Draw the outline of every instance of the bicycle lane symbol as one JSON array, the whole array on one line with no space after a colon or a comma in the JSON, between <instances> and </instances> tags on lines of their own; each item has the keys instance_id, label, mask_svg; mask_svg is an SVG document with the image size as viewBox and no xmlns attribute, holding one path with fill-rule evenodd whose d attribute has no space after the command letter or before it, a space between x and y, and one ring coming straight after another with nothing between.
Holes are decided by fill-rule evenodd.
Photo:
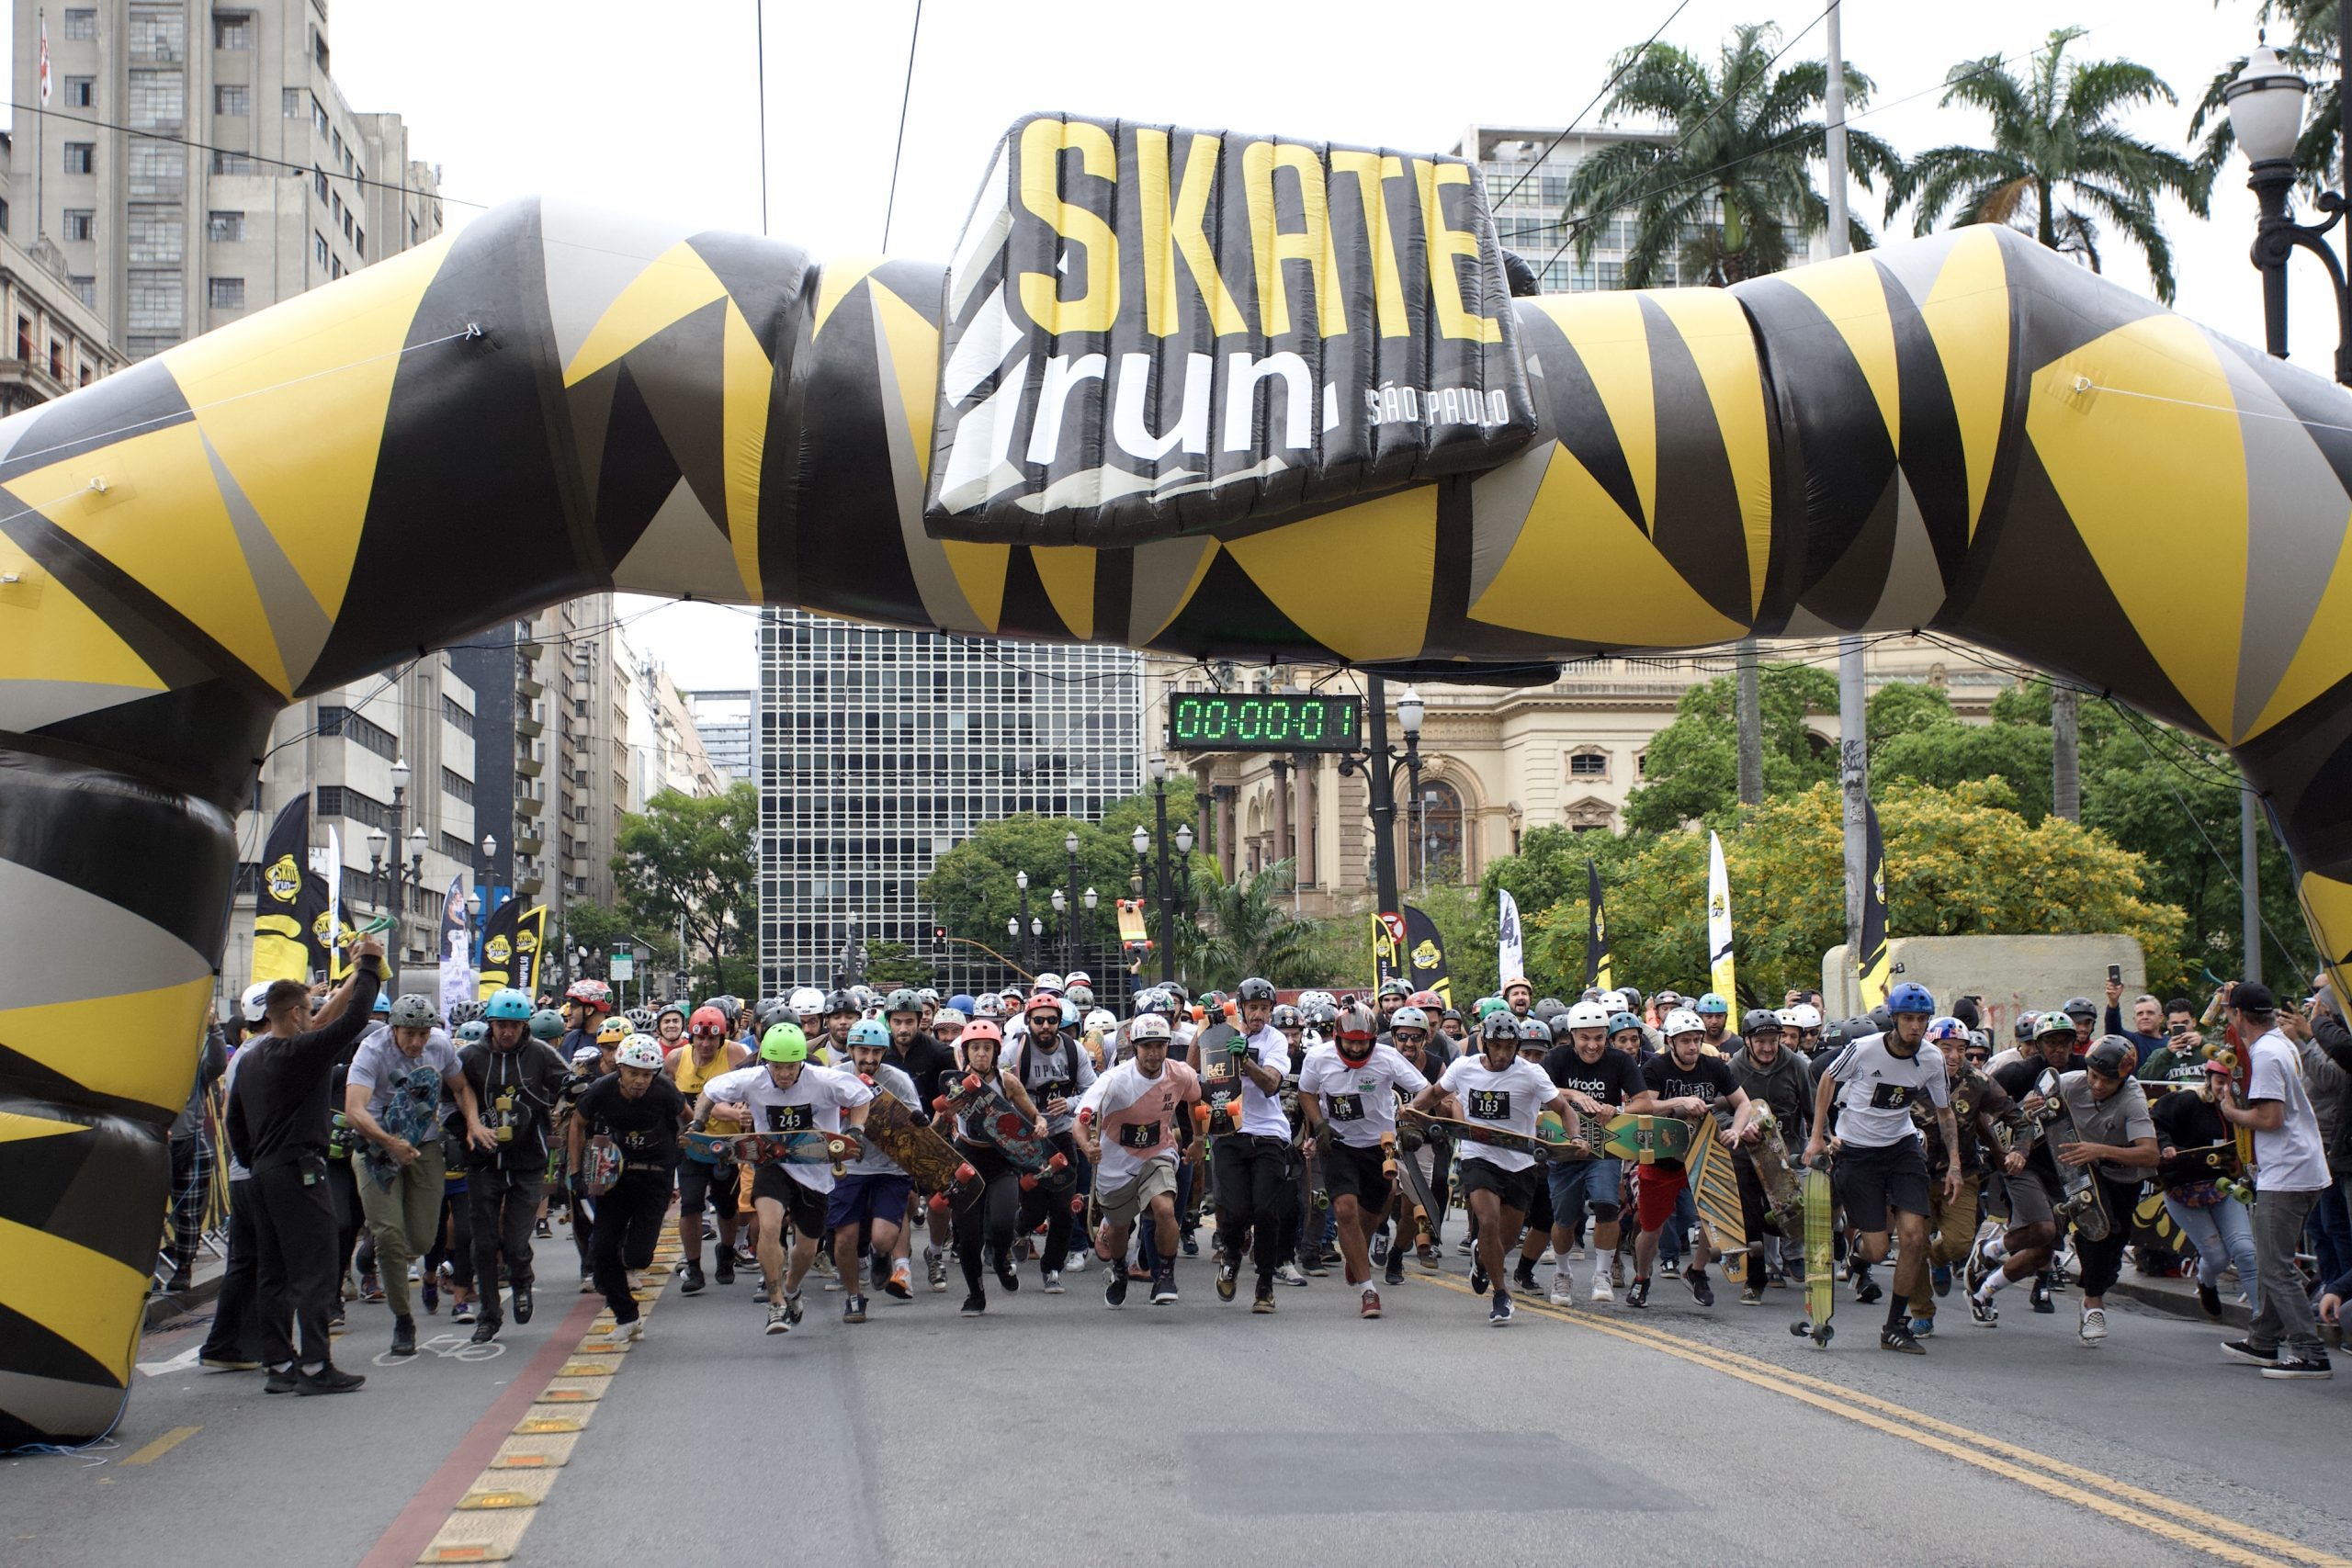
<instances>
[{"instance_id":1,"label":"bicycle lane symbol","mask_svg":"<svg viewBox=\"0 0 2352 1568\"><path fill-rule=\"evenodd\" d=\"M503 1341L474 1343L468 1335L444 1334L419 1341L417 1357L397 1356L388 1351L371 1358L372 1364L379 1368L390 1369L405 1365L425 1355L468 1362L481 1362L496 1359L504 1353L506 1347Z\"/></svg>"}]
</instances>

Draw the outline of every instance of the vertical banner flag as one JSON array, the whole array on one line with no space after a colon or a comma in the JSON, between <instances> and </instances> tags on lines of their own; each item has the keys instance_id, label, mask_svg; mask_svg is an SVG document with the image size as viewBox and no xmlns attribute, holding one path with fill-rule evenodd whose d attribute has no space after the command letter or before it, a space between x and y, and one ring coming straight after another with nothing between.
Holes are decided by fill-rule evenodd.
<instances>
[{"instance_id":1,"label":"vertical banner flag","mask_svg":"<svg viewBox=\"0 0 2352 1568\"><path fill-rule=\"evenodd\" d=\"M1595 863L1588 859L1588 878L1589 929L1586 948L1586 987L1614 988L1601 883Z\"/></svg>"},{"instance_id":2,"label":"vertical banner flag","mask_svg":"<svg viewBox=\"0 0 2352 1568\"><path fill-rule=\"evenodd\" d=\"M510 985L536 998L543 953L548 911L546 905L538 905L523 913L518 919L513 942L514 951Z\"/></svg>"},{"instance_id":3,"label":"vertical banner flag","mask_svg":"<svg viewBox=\"0 0 2352 1568\"><path fill-rule=\"evenodd\" d=\"M1416 992L1426 990L1438 994L1449 1007L1453 1004L1450 976L1442 941L1432 919L1423 910L1408 906L1404 912L1407 968L1403 976Z\"/></svg>"},{"instance_id":4,"label":"vertical banner flag","mask_svg":"<svg viewBox=\"0 0 2352 1568\"><path fill-rule=\"evenodd\" d=\"M343 858L339 831L331 822L327 828L327 845L323 851L312 851L312 866L323 880L322 915L313 932L318 951L318 965L332 982L340 983L349 972L343 944L344 935L351 927L343 897Z\"/></svg>"},{"instance_id":5,"label":"vertical banner flag","mask_svg":"<svg viewBox=\"0 0 2352 1568\"><path fill-rule=\"evenodd\" d=\"M477 987L478 999L485 1000L510 983L522 910L519 899L511 897L484 920L482 949Z\"/></svg>"},{"instance_id":6,"label":"vertical banner flag","mask_svg":"<svg viewBox=\"0 0 2352 1568\"><path fill-rule=\"evenodd\" d=\"M472 959L472 933L465 904L466 878L462 874L454 877L447 892L439 931L440 1011L446 1019L457 1006L475 1000L477 979Z\"/></svg>"},{"instance_id":7,"label":"vertical banner flag","mask_svg":"<svg viewBox=\"0 0 2352 1568\"><path fill-rule=\"evenodd\" d=\"M1888 934L1889 927L1883 839L1874 808L1866 802L1866 843L1865 861L1868 875L1862 902L1860 945L1856 957L1860 978L1860 1008L1866 1012L1886 1000L1892 985Z\"/></svg>"},{"instance_id":8,"label":"vertical banner flag","mask_svg":"<svg viewBox=\"0 0 2352 1568\"><path fill-rule=\"evenodd\" d=\"M1395 914L1375 913L1372 916L1374 925L1375 987L1390 979L1407 977L1407 927L1404 919Z\"/></svg>"},{"instance_id":9,"label":"vertical banner flag","mask_svg":"<svg viewBox=\"0 0 2352 1568\"><path fill-rule=\"evenodd\" d=\"M1711 830L1709 853L1708 931L1711 989L1729 1004L1736 999L1732 925L1726 870L1719 837Z\"/></svg>"},{"instance_id":10,"label":"vertical banner flag","mask_svg":"<svg viewBox=\"0 0 2352 1568\"><path fill-rule=\"evenodd\" d=\"M1498 889L1498 976L1505 981L1526 975L1520 915L1513 896L1506 889Z\"/></svg>"},{"instance_id":11,"label":"vertical banner flag","mask_svg":"<svg viewBox=\"0 0 2352 1568\"><path fill-rule=\"evenodd\" d=\"M51 100L51 61L44 13L40 22L39 43L39 96L40 104L44 108Z\"/></svg>"},{"instance_id":12,"label":"vertical banner flag","mask_svg":"<svg viewBox=\"0 0 2352 1568\"><path fill-rule=\"evenodd\" d=\"M310 796L307 790L288 800L274 820L265 843L257 874L251 981L255 982L281 979L310 980L312 968L309 926L318 910L305 908L309 880L305 874L310 827Z\"/></svg>"}]
</instances>

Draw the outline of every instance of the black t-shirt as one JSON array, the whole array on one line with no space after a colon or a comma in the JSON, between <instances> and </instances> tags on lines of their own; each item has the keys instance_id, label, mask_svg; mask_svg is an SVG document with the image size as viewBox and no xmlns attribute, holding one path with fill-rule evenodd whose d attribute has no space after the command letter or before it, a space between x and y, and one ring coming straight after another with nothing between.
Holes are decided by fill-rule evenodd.
<instances>
[{"instance_id":1,"label":"black t-shirt","mask_svg":"<svg viewBox=\"0 0 2352 1568\"><path fill-rule=\"evenodd\" d=\"M956 1068L953 1050L930 1035L920 1032L903 1052L894 1047L884 1059L906 1073L914 1083L922 1109L917 1113L919 1119L926 1119L929 1108L941 1092L941 1080ZM836 1064L844 1067L849 1066L845 1055Z\"/></svg>"},{"instance_id":2,"label":"black t-shirt","mask_svg":"<svg viewBox=\"0 0 2352 1568\"><path fill-rule=\"evenodd\" d=\"M482 1122L495 1135L502 1127L511 1130L491 1153L469 1148L469 1164L520 1169L545 1166L550 1122L571 1072L554 1050L527 1034L516 1049L503 1052L485 1040L462 1048L459 1062L475 1095Z\"/></svg>"},{"instance_id":3,"label":"black t-shirt","mask_svg":"<svg viewBox=\"0 0 2352 1568\"><path fill-rule=\"evenodd\" d=\"M2233 1134L2212 1103L2199 1095L2183 1089L2150 1098L2150 1114L2157 1130L2159 1148L2183 1150L2229 1142ZM2160 1168L2156 1174L2160 1185L2168 1187L2214 1177L2214 1170L2200 1161L2177 1161Z\"/></svg>"},{"instance_id":4,"label":"black t-shirt","mask_svg":"<svg viewBox=\"0 0 2352 1568\"><path fill-rule=\"evenodd\" d=\"M1645 1078L1638 1065L1626 1054L1605 1046L1599 1062L1585 1063L1572 1043L1555 1046L1543 1058L1543 1070L1555 1085L1581 1091L1605 1106L1620 1107L1627 1097L1642 1092Z\"/></svg>"},{"instance_id":5,"label":"black t-shirt","mask_svg":"<svg viewBox=\"0 0 2352 1568\"><path fill-rule=\"evenodd\" d=\"M232 1151L255 1176L311 1155L323 1163L327 1156L333 1112L328 1086L336 1067L345 1062L370 1021L369 1010L380 982L372 970L362 970L344 1012L325 1027L292 1036L258 1035L242 1046L230 1113Z\"/></svg>"},{"instance_id":6,"label":"black t-shirt","mask_svg":"<svg viewBox=\"0 0 2352 1568\"><path fill-rule=\"evenodd\" d=\"M623 1091L618 1073L596 1079L579 1098L573 1112L583 1119L584 1136L609 1135L629 1166L674 1166L679 1156L679 1127L686 1107L683 1095L669 1079L657 1076L643 1096L631 1100Z\"/></svg>"},{"instance_id":7,"label":"black t-shirt","mask_svg":"<svg viewBox=\"0 0 2352 1568\"><path fill-rule=\"evenodd\" d=\"M2049 1070L2040 1052L2031 1052L2016 1061L2007 1064L1989 1075L2016 1101L2021 1102L2027 1095L2035 1092L2040 1080ZM2053 1134L2046 1132L2036 1139L2027 1156L2028 1165L2041 1174L2054 1179L2058 1172L2052 1149Z\"/></svg>"},{"instance_id":8,"label":"black t-shirt","mask_svg":"<svg viewBox=\"0 0 2352 1568\"><path fill-rule=\"evenodd\" d=\"M1710 1101L1730 1095L1737 1087L1727 1058L1702 1055L1690 1068L1679 1067L1670 1053L1661 1053L1644 1063L1643 1073L1647 1089L1665 1100L1693 1097Z\"/></svg>"}]
</instances>

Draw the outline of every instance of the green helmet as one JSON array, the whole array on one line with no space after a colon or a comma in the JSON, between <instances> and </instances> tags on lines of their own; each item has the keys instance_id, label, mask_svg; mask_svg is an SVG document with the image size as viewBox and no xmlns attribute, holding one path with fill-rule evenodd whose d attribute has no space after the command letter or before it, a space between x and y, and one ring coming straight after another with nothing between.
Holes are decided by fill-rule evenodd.
<instances>
[{"instance_id":1,"label":"green helmet","mask_svg":"<svg viewBox=\"0 0 2352 1568\"><path fill-rule=\"evenodd\" d=\"M496 992L485 1006L483 1015L486 1020L526 1021L533 1012L531 999L525 992L513 987L504 987Z\"/></svg>"},{"instance_id":2,"label":"green helmet","mask_svg":"<svg viewBox=\"0 0 2352 1568\"><path fill-rule=\"evenodd\" d=\"M1476 1011L1478 1018L1482 1021L1492 1013L1504 1009L1507 1005L1501 998L1493 996L1480 998L1476 1004Z\"/></svg>"},{"instance_id":3,"label":"green helmet","mask_svg":"<svg viewBox=\"0 0 2352 1568\"><path fill-rule=\"evenodd\" d=\"M806 1036L796 1023L779 1022L770 1027L762 1040L759 1052L761 1061L768 1063L805 1063L808 1055Z\"/></svg>"},{"instance_id":4,"label":"green helmet","mask_svg":"<svg viewBox=\"0 0 2352 1568\"><path fill-rule=\"evenodd\" d=\"M528 1031L536 1038L550 1042L560 1040L566 1032L561 1014L551 1009L542 1009L534 1012L529 1021Z\"/></svg>"},{"instance_id":5,"label":"green helmet","mask_svg":"<svg viewBox=\"0 0 2352 1568\"><path fill-rule=\"evenodd\" d=\"M480 1043L487 1038L488 1025L481 1020L474 1020L462 1024L458 1029L457 1038L460 1043Z\"/></svg>"}]
</instances>

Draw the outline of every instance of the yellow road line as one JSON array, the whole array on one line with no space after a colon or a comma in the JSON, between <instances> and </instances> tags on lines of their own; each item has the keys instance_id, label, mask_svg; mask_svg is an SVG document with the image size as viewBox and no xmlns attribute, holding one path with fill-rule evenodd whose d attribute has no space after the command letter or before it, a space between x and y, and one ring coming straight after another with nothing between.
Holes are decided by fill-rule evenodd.
<instances>
[{"instance_id":1,"label":"yellow road line","mask_svg":"<svg viewBox=\"0 0 2352 1568\"><path fill-rule=\"evenodd\" d=\"M184 1426L168 1430L122 1460L121 1465L142 1466L152 1463L200 1430L199 1426Z\"/></svg>"},{"instance_id":2,"label":"yellow road line","mask_svg":"<svg viewBox=\"0 0 2352 1568\"><path fill-rule=\"evenodd\" d=\"M2352 1560L2327 1553L2041 1454L1818 1379L1746 1356L1682 1341L1658 1330L1608 1322L1515 1300L1521 1310L1676 1357L1956 1460L2167 1540L2247 1568L2276 1568L2279 1555L2323 1568L2352 1568ZM2150 1517L2150 1509L2198 1517L2276 1554L2263 1556L2234 1541L2170 1518ZM1423 1280L1467 1296L1467 1285L1440 1275ZM2024 1467L2029 1464L2068 1477L2068 1483ZM2086 1493L2086 1486L2103 1487L2117 1496Z\"/></svg>"}]
</instances>

